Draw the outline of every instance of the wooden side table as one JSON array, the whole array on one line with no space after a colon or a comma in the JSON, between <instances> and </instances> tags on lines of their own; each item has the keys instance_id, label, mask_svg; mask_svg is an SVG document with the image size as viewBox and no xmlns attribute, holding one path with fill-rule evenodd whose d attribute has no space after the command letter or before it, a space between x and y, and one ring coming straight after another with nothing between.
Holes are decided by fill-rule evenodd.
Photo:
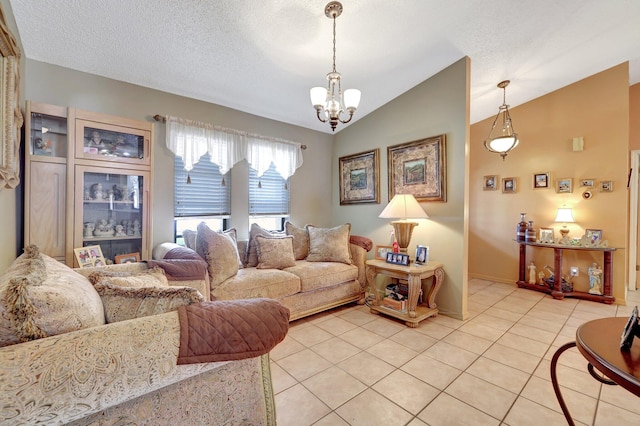
<instances>
[{"instance_id":1,"label":"wooden side table","mask_svg":"<svg viewBox=\"0 0 640 426\"><path fill-rule=\"evenodd\" d=\"M620 351L621 334L629 318L623 317L616 317L593 320L583 324L576 330L576 341L567 343L559 348L552 357L550 368L553 388L562 410L569 425L575 425L561 393L557 378L556 368L559 357L563 352L575 346L588 362L588 372L597 380L608 385L613 385L617 384L640 398L640 341L636 338L629 352ZM610 379L601 377L595 373L594 368Z\"/></svg>"},{"instance_id":2,"label":"wooden side table","mask_svg":"<svg viewBox=\"0 0 640 426\"><path fill-rule=\"evenodd\" d=\"M370 308L372 313L376 314L380 313L391 316L404 321L407 326L414 328L418 326L419 322L427 318L438 314L435 298L444 280L444 269L441 263L431 261L424 265L414 264L407 266L390 264L382 260L366 260L366 275L368 284L374 296L374 301ZM408 281L408 301L407 312L399 311L382 306L380 297L375 285L375 278L379 274ZM418 300L422 285L422 279L433 277L434 281L430 288L426 297L426 304L418 305Z\"/></svg>"}]
</instances>

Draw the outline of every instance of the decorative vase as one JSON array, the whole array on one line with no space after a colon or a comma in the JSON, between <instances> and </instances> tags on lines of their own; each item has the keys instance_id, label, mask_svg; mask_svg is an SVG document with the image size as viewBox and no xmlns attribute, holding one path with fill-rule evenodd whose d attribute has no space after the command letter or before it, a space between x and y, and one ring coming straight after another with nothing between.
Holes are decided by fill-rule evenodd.
<instances>
[{"instance_id":1,"label":"decorative vase","mask_svg":"<svg viewBox=\"0 0 640 426\"><path fill-rule=\"evenodd\" d=\"M521 219L517 226L517 230L516 239L518 241L525 241L526 239L527 222L525 220L526 213L521 213Z\"/></svg>"}]
</instances>

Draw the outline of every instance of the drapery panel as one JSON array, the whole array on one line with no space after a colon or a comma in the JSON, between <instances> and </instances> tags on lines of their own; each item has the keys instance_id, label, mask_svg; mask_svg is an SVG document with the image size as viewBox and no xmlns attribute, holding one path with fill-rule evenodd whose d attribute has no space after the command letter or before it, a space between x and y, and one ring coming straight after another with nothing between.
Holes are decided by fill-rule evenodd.
<instances>
[{"instance_id":1,"label":"drapery panel","mask_svg":"<svg viewBox=\"0 0 640 426\"><path fill-rule=\"evenodd\" d=\"M301 143L293 142L220 127L205 123L175 117L166 116L166 145L176 155L181 157L184 163L185 170L190 171L205 153L209 153L212 162L220 166L220 173L224 175L229 170L238 162L245 158L258 173L261 177L269 168L272 162L280 175L286 180L295 173L296 169L302 165L303 160Z\"/></svg>"}]
</instances>

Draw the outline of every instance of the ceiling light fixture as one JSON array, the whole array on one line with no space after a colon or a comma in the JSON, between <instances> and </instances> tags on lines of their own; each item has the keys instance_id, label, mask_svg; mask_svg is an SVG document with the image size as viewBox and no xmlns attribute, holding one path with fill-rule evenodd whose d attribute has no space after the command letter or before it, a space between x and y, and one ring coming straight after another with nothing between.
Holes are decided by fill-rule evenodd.
<instances>
[{"instance_id":1,"label":"ceiling light fixture","mask_svg":"<svg viewBox=\"0 0 640 426\"><path fill-rule=\"evenodd\" d=\"M329 121L333 132L339 122L344 123L350 122L358 106L361 96L361 92L356 89L351 89L345 90L343 100L343 93L341 87L341 75L336 70L336 18L341 15L343 8L341 3L336 1L332 1L325 6L325 15L333 20L333 71L327 74L328 85L326 89L323 87L313 87L310 91L311 102L317 112L318 119L323 123ZM349 114L347 119L342 119L341 114L346 111Z\"/></svg>"},{"instance_id":2,"label":"ceiling light fixture","mask_svg":"<svg viewBox=\"0 0 640 426\"><path fill-rule=\"evenodd\" d=\"M484 142L484 146L488 151L500 154L504 162L506 155L519 144L518 134L514 131L508 107L509 107L506 103L506 88L511 81L506 80L498 83L497 87L503 89L503 104L499 107L499 111L495 118L490 132L488 137ZM493 133L497 123L502 114L502 122L501 131L494 136Z\"/></svg>"}]
</instances>

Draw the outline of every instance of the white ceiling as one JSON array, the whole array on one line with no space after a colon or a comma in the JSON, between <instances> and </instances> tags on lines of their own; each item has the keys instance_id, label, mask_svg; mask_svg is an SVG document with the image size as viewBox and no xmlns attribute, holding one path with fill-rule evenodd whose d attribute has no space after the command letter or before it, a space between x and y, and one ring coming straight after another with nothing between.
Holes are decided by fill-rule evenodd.
<instances>
[{"instance_id":1,"label":"white ceiling","mask_svg":"<svg viewBox=\"0 0 640 426\"><path fill-rule=\"evenodd\" d=\"M332 48L332 21L324 15L324 0L10 0L26 58L66 67L233 108L253 114L329 133L329 125L318 122L309 100L310 87L325 85L325 74L331 70ZM337 70L343 74L343 88L359 88L363 95L354 122L465 56L471 57L471 123L496 115L503 93L495 85L503 79L511 79L506 102L513 107L628 60L630 64L630 84L640 83L640 0L343 0L344 12L337 20Z\"/></svg>"}]
</instances>

